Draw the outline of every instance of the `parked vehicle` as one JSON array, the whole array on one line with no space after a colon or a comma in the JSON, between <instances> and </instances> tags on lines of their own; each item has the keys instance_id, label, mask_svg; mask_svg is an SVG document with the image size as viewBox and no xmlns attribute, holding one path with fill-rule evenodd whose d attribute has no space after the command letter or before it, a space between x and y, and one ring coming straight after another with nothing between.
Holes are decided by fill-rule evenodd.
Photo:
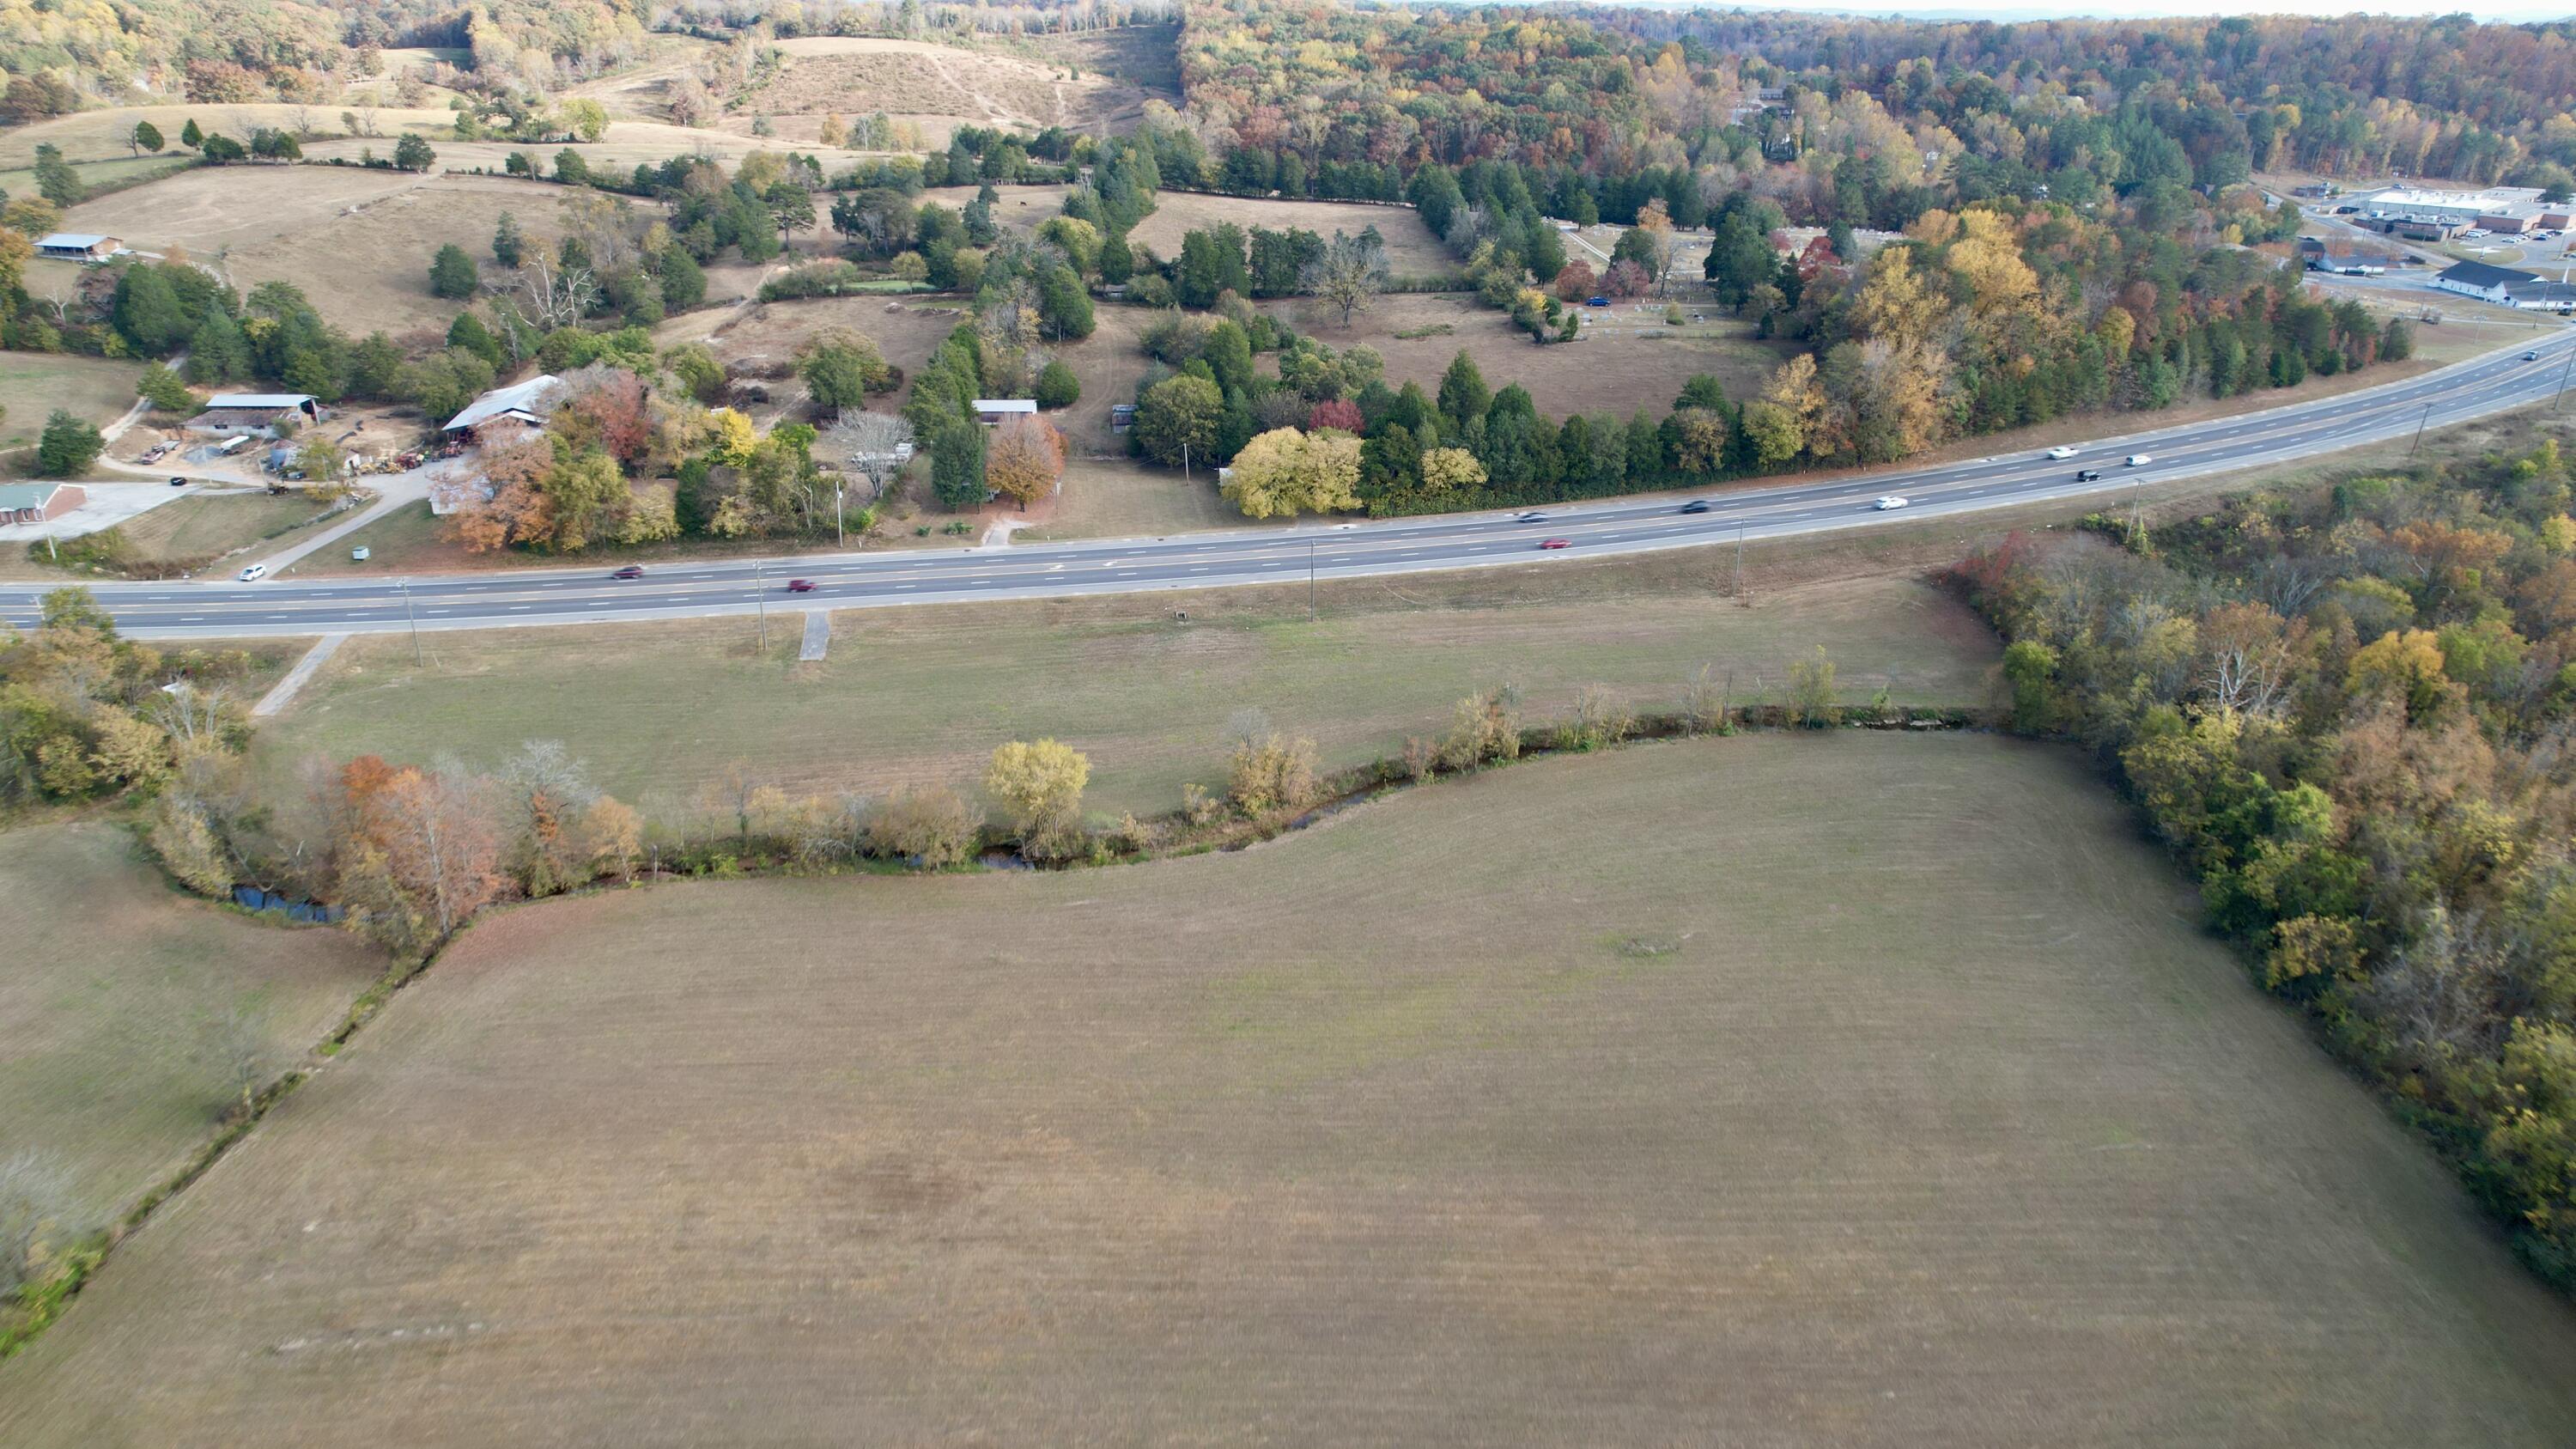
<instances>
[{"instance_id":1,"label":"parked vehicle","mask_svg":"<svg viewBox=\"0 0 2576 1449\"><path fill-rule=\"evenodd\" d=\"M352 548L350 555L352 561L364 562L370 558L371 552L369 546L361 545Z\"/></svg>"},{"instance_id":2,"label":"parked vehicle","mask_svg":"<svg viewBox=\"0 0 2576 1449\"><path fill-rule=\"evenodd\" d=\"M1537 546L1540 550L1562 550L1570 547L1570 540L1563 538L1550 538L1541 541Z\"/></svg>"},{"instance_id":3,"label":"parked vehicle","mask_svg":"<svg viewBox=\"0 0 2576 1449\"><path fill-rule=\"evenodd\" d=\"M170 487L184 487L188 485L189 480L183 476L171 476L168 481Z\"/></svg>"},{"instance_id":4,"label":"parked vehicle","mask_svg":"<svg viewBox=\"0 0 2576 1449\"><path fill-rule=\"evenodd\" d=\"M645 570L639 565L628 565L615 570L609 577L614 580L636 580L645 577Z\"/></svg>"},{"instance_id":5,"label":"parked vehicle","mask_svg":"<svg viewBox=\"0 0 2576 1449\"><path fill-rule=\"evenodd\" d=\"M264 564L253 564L241 570L236 576L238 581L247 583L257 581L265 577L268 571Z\"/></svg>"},{"instance_id":6,"label":"parked vehicle","mask_svg":"<svg viewBox=\"0 0 2576 1449\"><path fill-rule=\"evenodd\" d=\"M1585 306L1595 308L1606 308L1610 306L1610 301L1606 296L1596 295L1586 299Z\"/></svg>"}]
</instances>

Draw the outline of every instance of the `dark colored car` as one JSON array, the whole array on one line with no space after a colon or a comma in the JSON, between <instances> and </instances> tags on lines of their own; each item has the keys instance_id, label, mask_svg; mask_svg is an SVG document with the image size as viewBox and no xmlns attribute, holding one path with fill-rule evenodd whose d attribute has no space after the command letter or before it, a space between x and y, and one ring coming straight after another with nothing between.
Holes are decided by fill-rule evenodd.
<instances>
[{"instance_id":1,"label":"dark colored car","mask_svg":"<svg viewBox=\"0 0 2576 1449\"><path fill-rule=\"evenodd\" d=\"M616 570L609 576L613 579L620 580L634 580L644 578L645 571L641 566L633 565L627 565Z\"/></svg>"},{"instance_id":2,"label":"dark colored car","mask_svg":"<svg viewBox=\"0 0 2576 1449\"><path fill-rule=\"evenodd\" d=\"M2102 475L2099 470L2085 469L2077 472L2075 476L2075 481L2080 482L2100 481Z\"/></svg>"},{"instance_id":3,"label":"dark colored car","mask_svg":"<svg viewBox=\"0 0 2576 1449\"><path fill-rule=\"evenodd\" d=\"M1704 514L1710 512L1712 507L1711 503L1706 500L1693 500L1680 507L1679 512L1683 514Z\"/></svg>"},{"instance_id":4,"label":"dark colored car","mask_svg":"<svg viewBox=\"0 0 2576 1449\"><path fill-rule=\"evenodd\" d=\"M168 481L170 487L182 487L187 486L189 480L182 476L171 476Z\"/></svg>"},{"instance_id":5,"label":"dark colored car","mask_svg":"<svg viewBox=\"0 0 2576 1449\"><path fill-rule=\"evenodd\" d=\"M1570 548L1570 540L1563 538L1549 538L1540 542L1537 547L1542 550L1558 550Z\"/></svg>"},{"instance_id":6,"label":"dark colored car","mask_svg":"<svg viewBox=\"0 0 2576 1449\"><path fill-rule=\"evenodd\" d=\"M1547 514L1540 511L1527 511L1515 516L1514 522L1525 523L1532 523L1546 520Z\"/></svg>"},{"instance_id":7,"label":"dark colored car","mask_svg":"<svg viewBox=\"0 0 2576 1449\"><path fill-rule=\"evenodd\" d=\"M2526 351L2522 356L2522 360L2529 361L2533 361L2538 360L2539 354L2535 351Z\"/></svg>"},{"instance_id":8,"label":"dark colored car","mask_svg":"<svg viewBox=\"0 0 2576 1449\"><path fill-rule=\"evenodd\" d=\"M1596 295L1586 299L1586 307L1605 308L1610 305L1610 301L1605 295Z\"/></svg>"},{"instance_id":9,"label":"dark colored car","mask_svg":"<svg viewBox=\"0 0 2576 1449\"><path fill-rule=\"evenodd\" d=\"M814 591L816 586L812 579L790 579L785 586L786 591L790 593L808 593Z\"/></svg>"}]
</instances>

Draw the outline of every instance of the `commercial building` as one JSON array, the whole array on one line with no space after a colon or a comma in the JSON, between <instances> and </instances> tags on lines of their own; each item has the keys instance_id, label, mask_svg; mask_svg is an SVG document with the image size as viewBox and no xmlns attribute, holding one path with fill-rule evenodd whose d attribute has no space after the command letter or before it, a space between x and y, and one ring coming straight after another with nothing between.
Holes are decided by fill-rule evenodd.
<instances>
[{"instance_id":1,"label":"commercial building","mask_svg":"<svg viewBox=\"0 0 2576 1449\"><path fill-rule=\"evenodd\" d=\"M86 502L86 492L80 485L68 483L24 483L0 485L0 525L44 523L79 508Z\"/></svg>"}]
</instances>

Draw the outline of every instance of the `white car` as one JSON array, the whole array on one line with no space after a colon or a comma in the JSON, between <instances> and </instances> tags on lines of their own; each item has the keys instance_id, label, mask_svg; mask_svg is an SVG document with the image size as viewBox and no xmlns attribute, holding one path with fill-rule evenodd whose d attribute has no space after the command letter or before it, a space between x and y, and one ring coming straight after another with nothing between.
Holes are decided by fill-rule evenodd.
<instances>
[{"instance_id":1,"label":"white car","mask_svg":"<svg viewBox=\"0 0 2576 1449\"><path fill-rule=\"evenodd\" d=\"M2127 456L2124 461L2124 466L2131 467L2145 466L2153 461L2151 455L2142 453Z\"/></svg>"},{"instance_id":2,"label":"white car","mask_svg":"<svg viewBox=\"0 0 2576 1449\"><path fill-rule=\"evenodd\" d=\"M1872 506L1878 511L1891 511L1909 506L1909 500L1902 496L1889 495L1878 498Z\"/></svg>"},{"instance_id":3,"label":"white car","mask_svg":"<svg viewBox=\"0 0 2576 1449\"><path fill-rule=\"evenodd\" d=\"M2078 455L2079 450L2073 446L2062 445L2049 449L2046 455L2049 459L2056 460L2070 459Z\"/></svg>"},{"instance_id":4,"label":"white car","mask_svg":"<svg viewBox=\"0 0 2576 1449\"><path fill-rule=\"evenodd\" d=\"M251 582L259 580L266 576L268 571L264 564L253 564L241 570L237 575L237 581L244 582Z\"/></svg>"}]
</instances>

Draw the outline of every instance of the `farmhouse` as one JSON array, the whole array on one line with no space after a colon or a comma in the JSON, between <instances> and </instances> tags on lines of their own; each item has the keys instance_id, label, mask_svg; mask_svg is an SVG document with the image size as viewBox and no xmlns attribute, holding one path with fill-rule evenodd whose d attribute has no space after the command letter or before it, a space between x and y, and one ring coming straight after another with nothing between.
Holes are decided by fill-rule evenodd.
<instances>
[{"instance_id":1,"label":"farmhouse","mask_svg":"<svg viewBox=\"0 0 2576 1449\"><path fill-rule=\"evenodd\" d=\"M31 524L49 521L81 507L86 501L86 492L80 485L65 483L26 483L0 485L0 524Z\"/></svg>"},{"instance_id":2,"label":"farmhouse","mask_svg":"<svg viewBox=\"0 0 2576 1449\"><path fill-rule=\"evenodd\" d=\"M215 435L260 434L280 435L279 423L299 425L320 420L321 411L315 396L307 394L217 394L209 399L204 409L185 424L189 431Z\"/></svg>"},{"instance_id":3,"label":"farmhouse","mask_svg":"<svg viewBox=\"0 0 2576 1449\"><path fill-rule=\"evenodd\" d=\"M560 378L550 374L542 374L517 384L485 392L444 425L443 431L450 436L470 436L483 426L505 420L541 429L564 390Z\"/></svg>"},{"instance_id":4,"label":"farmhouse","mask_svg":"<svg viewBox=\"0 0 2576 1449\"><path fill-rule=\"evenodd\" d=\"M119 238L98 234L54 233L41 238L36 244L37 253L40 257L80 261L102 261L117 254L124 249Z\"/></svg>"},{"instance_id":5,"label":"farmhouse","mask_svg":"<svg viewBox=\"0 0 2576 1449\"><path fill-rule=\"evenodd\" d=\"M2551 281L2530 272L2473 262L2460 262L2436 275L2431 282L2435 288L2473 297L2498 305L2524 310L2576 311L2576 285L2563 280Z\"/></svg>"},{"instance_id":6,"label":"farmhouse","mask_svg":"<svg viewBox=\"0 0 2576 1449\"><path fill-rule=\"evenodd\" d=\"M975 399L972 405L979 422L987 426L994 426L1014 415L1035 415L1038 410L1036 402L1030 399Z\"/></svg>"}]
</instances>

